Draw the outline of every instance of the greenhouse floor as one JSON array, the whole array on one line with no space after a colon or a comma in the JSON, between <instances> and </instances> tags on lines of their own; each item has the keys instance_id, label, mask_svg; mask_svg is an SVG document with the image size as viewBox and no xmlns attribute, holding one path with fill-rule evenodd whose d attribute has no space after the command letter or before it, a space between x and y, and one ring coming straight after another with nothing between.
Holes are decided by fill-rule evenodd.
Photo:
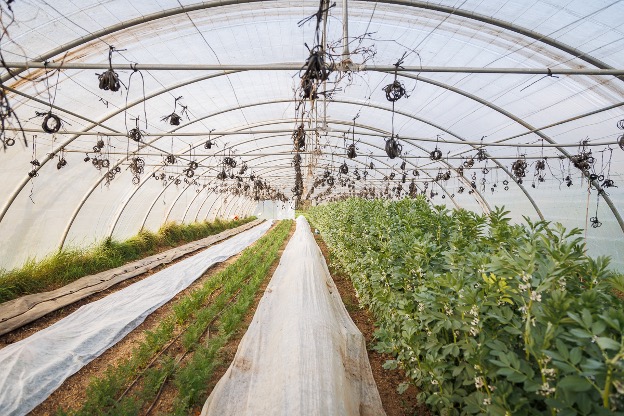
<instances>
[{"instance_id":1,"label":"greenhouse floor","mask_svg":"<svg viewBox=\"0 0 624 416\"><path fill-rule=\"evenodd\" d=\"M108 367L120 362L130 354L137 344L144 339L147 331L155 329L160 321L171 312L172 307L176 301L195 290L201 287L203 283L214 275L225 269L238 258L240 254L214 266L203 276L186 289L175 296L172 300L155 311L145 321L118 343L66 380L63 385L32 411L30 415L51 415L60 407L64 409L74 409L85 401L87 388L92 378L103 377ZM165 390L156 410L155 414L170 407L172 398L168 397Z\"/></svg>"},{"instance_id":2,"label":"greenhouse floor","mask_svg":"<svg viewBox=\"0 0 624 416\"><path fill-rule=\"evenodd\" d=\"M104 376L108 367L120 362L130 354L137 344L145 339L146 332L154 329L171 310L176 301L199 287L206 281L236 261L241 255L237 255L213 267L199 279L186 289L153 313L139 326L118 343L69 378L49 397L30 413L35 415L54 414L60 408L67 410L74 409L86 400L85 392L92 379ZM351 318L364 336L369 350L368 357L374 378L378 388L386 414L393 416L418 414L428 415L426 408L417 404L416 395L417 391L412 387L399 396L397 386L406 379L399 370L387 371L382 366L388 357L370 350L374 342L373 335L375 329L371 315L367 310L359 308L353 287L349 279L335 270L330 270L339 293ZM210 382L207 387L209 393L216 383L225 373L234 357L240 341L252 319L259 301L270 279L266 278L255 296L253 304L246 314L244 322L235 335L219 352L219 364L215 369ZM133 283L138 277L58 311L36 322L0 338L0 342L10 343L26 337L37 331L50 325L84 304L94 301ZM177 393L170 383L166 383L155 405L151 410L151 414L166 414L172 410ZM329 254L323 240L316 234L315 239L325 258L329 260ZM279 262L275 260L267 276L273 276ZM294 225L289 236L279 252L279 258L294 231ZM182 347L174 345L173 350L182 352Z\"/></svg>"}]
</instances>

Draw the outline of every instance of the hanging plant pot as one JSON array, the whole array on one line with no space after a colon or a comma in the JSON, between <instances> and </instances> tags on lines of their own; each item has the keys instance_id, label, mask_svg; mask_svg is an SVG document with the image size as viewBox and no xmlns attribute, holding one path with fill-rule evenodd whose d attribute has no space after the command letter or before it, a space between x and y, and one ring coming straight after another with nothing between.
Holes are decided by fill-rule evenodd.
<instances>
[{"instance_id":1,"label":"hanging plant pot","mask_svg":"<svg viewBox=\"0 0 624 416\"><path fill-rule=\"evenodd\" d=\"M517 159L512 165L512 170L514 174L517 178L521 178L525 177L527 164L525 160L523 159Z\"/></svg>"},{"instance_id":2,"label":"hanging plant pot","mask_svg":"<svg viewBox=\"0 0 624 416\"><path fill-rule=\"evenodd\" d=\"M99 89L103 90L116 92L120 89L121 85L118 75L112 68L101 74L97 74L99 82Z\"/></svg>"},{"instance_id":3,"label":"hanging plant pot","mask_svg":"<svg viewBox=\"0 0 624 416\"><path fill-rule=\"evenodd\" d=\"M347 167L346 162L343 162L339 169L340 173L345 174L345 175L348 174L348 165Z\"/></svg>"},{"instance_id":4,"label":"hanging plant pot","mask_svg":"<svg viewBox=\"0 0 624 416\"><path fill-rule=\"evenodd\" d=\"M233 158L229 157L225 157L224 160L224 164L229 167L234 168L236 167L237 163Z\"/></svg>"},{"instance_id":5,"label":"hanging plant pot","mask_svg":"<svg viewBox=\"0 0 624 416\"><path fill-rule=\"evenodd\" d=\"M169 120L170 125L179 126L181 121L181 117L177 114L175 112L171 114L170 113Z\"/></svg>"},{"instance_id":6,"label":"hanging plant pot","mask_svg":"<svg viewBox=\"0 0 624 416\"><path fill-rule=\"evenodd\" d=\"M347 156L349 159L353 159L357 157L356 149L355 144L354 145L353 143L349 145L347 149Z\"/></svg>"},{"instance_id":7,"label":"hanging plant pot","mask_svg":"<svg viewBox=\"0 0 624 416\"><path fill-rule=\"evenodd\" d=\"M396 78L393 83L386 85L383 89L384 93L385 91L386 99L390 102L395 102L402 98L403 96L407 96L407 92L403 84L399 81Z\"/></svg>"},{"instance_id":8,"label":"hanging plant pot","mask_svg":"<svg viewBox=\"0 0 624 416\"><path fill-rule=\"evenodd\" d=\"M142 133L141 131L137 126L129 131L128 136L131 139L136 142L140 142L142 139Z\"/></svg>"},{"instance_id":9,"label":"hanging plant pot","mask_svg":"<svg viewBox=\"0 0 624 416\"><path fill-rule=\"evenodd\" d=\"M385 150L387 154L390 159L393 159L400 156L402 149L402 145L398 142L398 136L396 136L397 138L393 137L388 138L386 141L385 146ZM371 164L371 170L372 168L372 162Z\"/></svg>"},{"instance_id":10,"label":"hanging plant pot","mask_svg":"<svg viewBox=\"0 0 624 416\"><path fill-rule=\"evenodd\" d=\"M442 159L442 152L437 147L431 152L430 153L430 159L434 161L436 161Z\"/></svg>"}]
</instances>

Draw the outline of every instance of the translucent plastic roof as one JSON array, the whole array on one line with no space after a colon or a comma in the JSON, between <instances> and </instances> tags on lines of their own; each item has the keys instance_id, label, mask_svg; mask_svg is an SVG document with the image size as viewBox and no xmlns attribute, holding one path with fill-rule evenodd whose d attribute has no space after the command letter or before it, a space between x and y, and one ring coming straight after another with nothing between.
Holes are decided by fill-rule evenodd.
<instances>
[{"instance_id":1,"label":"translucent plastic roof","mask_svg":"<svg viewBox=\"0 0 624 416\"><path fill-rule=\"evenodd\" d=\"M411 192L426 195L434 203L484 212L503 204L519 222L523 216L561 222L568 227L583 227L590 253L613 255L615 268L624 269L623 231L624 189L624 140L617 121L624 119L624 2L551 0L363 1L344 0L329 8L325 1L64 1L16 0L3 7L2 21L7 30L0 43L5 68L2 73L4 140L9 146L1 153L0 210L0 267L14 267L29 257L40 257L62 246L81 246L109 237L126 238L143 228L156 229L166 221L188 222L226 216L256 214L267 203L278 210L299 200L319 203L346 195L401 197ZM306 97L302 85L311 49L319 45L331 74L326 81L316 81L317 97ZM98 75L108 70L110 61L122 84L118 92L100 90ZM396 78L407 94L392 104L383 89L393 83ZM385 142L393 133L402 147L400 157L389 159ZM58 133L45 133L41 125L50 113L62 120ZM296 152L292 133L302 124L305 131L305 146ZM297 183L295 155L301 156L302 189ZM357 158L347 157L348 145L355 143ZM127 137L133 128L141 131L140 141ZM172 124L172 112L181 117L179 125ZM55 128L55 119L48 116L48 127ZM232 158L237 167L228 166L224 158ZM436 148L442 158L431 160Z\"/></svg>"}]
</instances>

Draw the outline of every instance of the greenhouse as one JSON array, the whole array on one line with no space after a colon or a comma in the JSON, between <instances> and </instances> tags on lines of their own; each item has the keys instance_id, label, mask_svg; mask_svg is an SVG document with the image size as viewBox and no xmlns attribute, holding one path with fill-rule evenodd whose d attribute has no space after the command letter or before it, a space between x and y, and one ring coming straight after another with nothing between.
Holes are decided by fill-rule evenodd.
<instances>
[{"instance_id":1,"label":"greenhouse","mask_svg":"<svg viewBox=\"0 0 624 416\"><path fill-rule=\"evenodd\" d=\"M384 0L380 1L186 0L0 0L0 76L0 415L582 415L624 415L624 1L620 0Z\"/></svg>"}]
</instances>

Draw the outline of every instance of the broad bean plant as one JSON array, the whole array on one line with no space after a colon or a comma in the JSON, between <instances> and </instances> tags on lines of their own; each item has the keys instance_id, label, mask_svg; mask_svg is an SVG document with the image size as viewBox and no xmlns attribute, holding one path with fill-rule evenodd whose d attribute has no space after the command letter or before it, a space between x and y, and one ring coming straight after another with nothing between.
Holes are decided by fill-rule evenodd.
<instances>
[{"instance_id":1,"label":"broad bean plant","mask_svg":"<svg viewBox=\"0 0 624 416\"><path fill-rule=\"evenodd\" d=\"M488 215L430 205L422 198L396 201L353 199L312 208L308 214L330 248L335 264L351 277L361 303L371 310L377 320L376 349L394 357L385 363L387 368L401 367L420 391L420 397L434 413L446 415L601 415L624 414L624 311L620 292L624 287L624 277L609 270L609 259L605 257L592 258L587 256L580 229L567 230L558 224L526 221L522 224L512 224L504 209L498 208Z\"/></svg>"}]
</instances>

